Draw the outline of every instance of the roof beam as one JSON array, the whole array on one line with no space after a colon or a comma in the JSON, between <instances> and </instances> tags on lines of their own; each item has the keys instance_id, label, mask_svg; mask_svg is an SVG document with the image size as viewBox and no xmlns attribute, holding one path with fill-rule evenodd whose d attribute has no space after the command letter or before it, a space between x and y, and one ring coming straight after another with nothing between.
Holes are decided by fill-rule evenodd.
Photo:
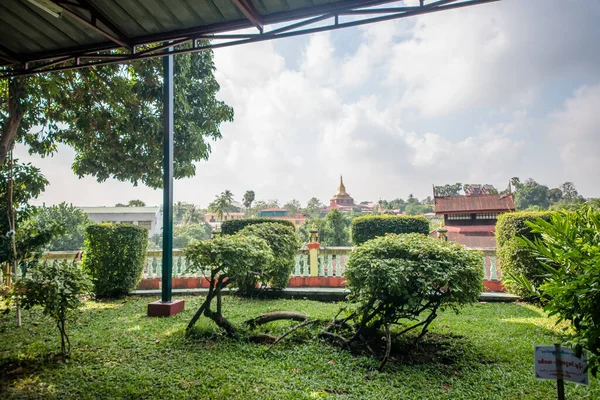
<instances>
[{"instance_id":1,"label":"roof beam","mask_svg":"<svg viewBox=\"0 0 600 400\"><path fill-rule=\"evenodd\" d=\"M91 21L89 21L85 18L67 8L66 3L62 3L58 0L54 0L54 2L62 7L63 13L80 23L84 25L122 47L129 49L133 48L128 42L127 38L123 36L122 32L101 14L97 12L93 6L87 7L91 15ZM98 20L100 22L110 29L114 33L112 34L99 27L97 24ZM86 1L82 0L81 1L85 3Z\"/></svg>"},{"instance_id":2,"label":"roof beam","mask_svg":"<svg viewBox=\"0 0 600 400\"><path fill-rule=\"evenodd\" d=\"M262 33L263 31L264 22L262 17L257 11L251 2L251 0L231 0L235 5L254 26Z\"/></svg>"},{"instance_id":3,"label":"roof beam","mask_svg":"<svg viewBox=\"0 0 600 400\"><path fill-rule=\"evenodd\" d=\"M0 52L4 53L5 54L0 54L0 59L4 60L11 64L21 64L23 63L18 60L18 56L12 51L4 46L0 45Z\"/></svg>"}]
</instances>

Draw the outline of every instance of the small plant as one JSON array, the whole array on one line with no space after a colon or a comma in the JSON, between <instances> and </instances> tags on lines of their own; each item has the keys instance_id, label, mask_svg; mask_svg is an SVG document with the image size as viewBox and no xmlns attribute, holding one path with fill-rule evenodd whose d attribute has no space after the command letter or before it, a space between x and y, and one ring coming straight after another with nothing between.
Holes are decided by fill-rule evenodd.
<instances>
[{"instance_id":1,"label":"small plant","mask_svg":"<svg viewBox=\"0 0 600 400\"><path fill-rule=\"evenodd\" d=\"M14 292L18 298L22 307L28 309L38 305L42 307L43 313L53 319L61 336L61 354L69 355L71 348L70 341L66 331L66 324L70 310L74 310L80 307L83 297L87 295L92 287L91 282L87 275L78 268L75 264L64 261L60 262L40 263L30 268L26 277L17 281L14 288Z\"/></svg>"},{"instance_id":2,"label":"small plant","mask_svg":"<svg viewBox=\"0 0 600 400\"><path fill-rule=\"evenodd\" d=\"M255 289L258 282L262 283L261 288L268 284L274 288L281 289L286 287L294 267L295 259L296 254L301 245L299 237L294 228L281 224L258 224L247 226L236 235L247 236L255 236L265 240L272 252L274 257L271 263L259 266L258 270L249 275L244 279L239 282L238 291L242 294L251 294Z\"/></svg>"},{"instance_id":3,"label":"small plant","mask_svg":"<svg viewBox=\"0 0 600 400\"><path fill-rule=\"evenodd\" d=\"M146 260L146 254L148 243L148 231L141 227L130 225L100 224L102 225L90 225L86 229L85 252L83 258L83 268L93 279L95 297L120 297L126 295L135 288L141 279L143 270Z\"/></svg>"},{"instance_id":4,"label":"small plant","mask_svg":"<svg viewBox=\"0 0 600 400\"><path fill-rule=\"evenodd\" d=\"M367 216L355 218L352 222L351 229L352 240L355 245L359 245L371 239L384 236L387 234L398 234L419 233L425 235L429 235L429 222L425 217L419 216L401 216L383 215L381 216Z\"/></svg>"},{"instance_id":5,"label":"small plant","mask_svg":"<svg viewBox=\"0 0 600 400\"><path fill-rule=\"evenodd\" d=\"M522 237L519 241L523 249L538 259L545 271L542 284L539 289L541 299L546 303L545 310L558 317L557 323L568 320L575 333L570 333L570 328L565 329L565 343L577 350L586 349L591 353L588 362L592 374L596 377L600 364L600 293L598 289L600 285L600 213L587 204L576 211L560 211L553 214L548 222L541 218L526 223L533 233L537 235L533 239Z\"/></svg>"},{"instance_id":6,"label":"small plant","mask_svg":"<svg viewBox=\"0 0 600 400\"><path fill-rule=\"evenodd\" d=\"M390 327L395 324L404 326L399 335L420 328L417 341L425 334L430 323L436 318L438 310L450 307L456 311L463 305L476 302L482 289L483 271L483 256L452 242L445 242L417 234L405 234L403 235L389 235L368 241L353 250L347 265L346 274L351 301L357 303L358 308L344 323L351 320L355 322L355 331L349 342L355 341L363 337L374 337L381 328L385 328L387 348L380 370L385 364L391 347Z\"/></svg>"}]
</instances>

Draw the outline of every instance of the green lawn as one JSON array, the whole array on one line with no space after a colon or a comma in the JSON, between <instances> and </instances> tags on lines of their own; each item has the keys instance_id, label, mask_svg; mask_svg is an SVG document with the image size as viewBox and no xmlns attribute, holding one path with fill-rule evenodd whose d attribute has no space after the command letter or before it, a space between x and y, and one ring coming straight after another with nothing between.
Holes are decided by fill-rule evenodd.
<instances>
[{"instance_id":1,"label":"green lawn","mask_svg":"<svg viewBox=\"0 0 600 400\"><path fill-rule=\"evenodd\" d=\"M183 338L184 328L203 298L186 297L186 312L172 318L150 319L145 316L147 303L155 299L136 298L104 303L90 302L85 309L77 313L76 321L70 326L73 356L65 362L52 354L59 348L59 336L51 323L36 310L23 313L24 328L14 328L14 312L0 319L0 398L147 399L300 399L307 398L380 399L551 399L556 397L554 382L535 380L533 376L533 344L553 344L553 323L538 308L515 304L479 304L466 308L459 316L446 311L433 324L428 338L419 348L405 347L402 357L398 351L383 373L376 372L379 361L371 357L356 355L316 340L307 340L311 332L303 331L272 348L223 338L209 320L200 319L198 335L190 339ZM340 305L301 300L246 301L227 297L224 306L224 313L237 323L266 311L284 310L305 312L313 317L330 318ZM600 399L600 387L595 379L589 387L566 383L567 399ZM270 330L282 333L289 324L278 323Z\"/></svg>"}]
</instances>

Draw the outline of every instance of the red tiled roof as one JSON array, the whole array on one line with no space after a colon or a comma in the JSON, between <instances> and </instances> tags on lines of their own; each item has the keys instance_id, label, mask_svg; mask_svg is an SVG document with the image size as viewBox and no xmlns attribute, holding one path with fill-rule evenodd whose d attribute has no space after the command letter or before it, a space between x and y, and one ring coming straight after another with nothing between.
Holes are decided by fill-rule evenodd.
<instances>
[{"instance_id":1,"label":"red tiled roof","mask_svg":"<svg viewBox=\"0 0 600 400\"><path fill-rule=\"evenodd\" d=\"M512 193L502 198L497 194L490 195L457 196L439 197L435 197L435 214L457 213L478 212L500 212L513 211L516 209Z\"/></svg>"}]
</instances>

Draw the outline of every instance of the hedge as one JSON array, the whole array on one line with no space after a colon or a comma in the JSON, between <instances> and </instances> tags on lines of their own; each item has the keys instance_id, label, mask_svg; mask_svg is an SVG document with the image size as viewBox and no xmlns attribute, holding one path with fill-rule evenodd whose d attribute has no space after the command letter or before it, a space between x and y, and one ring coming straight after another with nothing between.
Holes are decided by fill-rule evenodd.
<instances>
[{"instance_id":1,"label":"hedge","mask_svg":"<svg viewBox=\"0 0 600 400\"><path fill-rule=\"evenodd\" d=\"M355 218L352 222L351 227L352 242L356 245L366 242L368 240L383 236L387 233L399 234L416 233L427 235L429 234L429 222L424 216L403 216L383 215L381 216L367 216Z\"/></svg>"},{"instance_id":2,"label":"hedge","mask_svg":"<svg viewBox=\"0 0 600 400\"><path fill-rule=\"evenodd\" d=\"M99 224L86 227L85 250L82 263L83 269L91 276L96 297L120 297L126 295L135 288L141 279L143 270L145 264L148 241L148 229L132 225Z\"/></svg>"},{"instance_id":3,"label":"hedge","mask_svg":"<svg viewBox=\"0 0 600 400\"><path fill-rule=\"evenodd\" d=\"M517 240L519 236L532 240L540 236L531 232L531 228L525 223L528 221L534 221L539 218L549 222L553 213L552 211L533 212L525 212L504 213L498 216L496 227L497 257L503 273L518 276L523 275L537 287L543 280L541 276L545 274L545 270L527 248L520 246ZM508 291L523 296L527 294L522 287L508 279L502 283Z\"/></svg>"},{"instance_id":4,"label":"hedge","mask_svg":"<svg viewBox=\"0 0 600 400\"><path fill-rule=\"evenodd\" d=\"M282 224L286 226L289 226L295 229L295 225L291 221L287 220L280 220L269 218L248 218L246 219L240 219L234 220L224 221L221 226L221 233L227 235L231 235L236 233L241 230L247 226L258 224L267 223L273 223Z\"/></svg>"}]
</instances>

